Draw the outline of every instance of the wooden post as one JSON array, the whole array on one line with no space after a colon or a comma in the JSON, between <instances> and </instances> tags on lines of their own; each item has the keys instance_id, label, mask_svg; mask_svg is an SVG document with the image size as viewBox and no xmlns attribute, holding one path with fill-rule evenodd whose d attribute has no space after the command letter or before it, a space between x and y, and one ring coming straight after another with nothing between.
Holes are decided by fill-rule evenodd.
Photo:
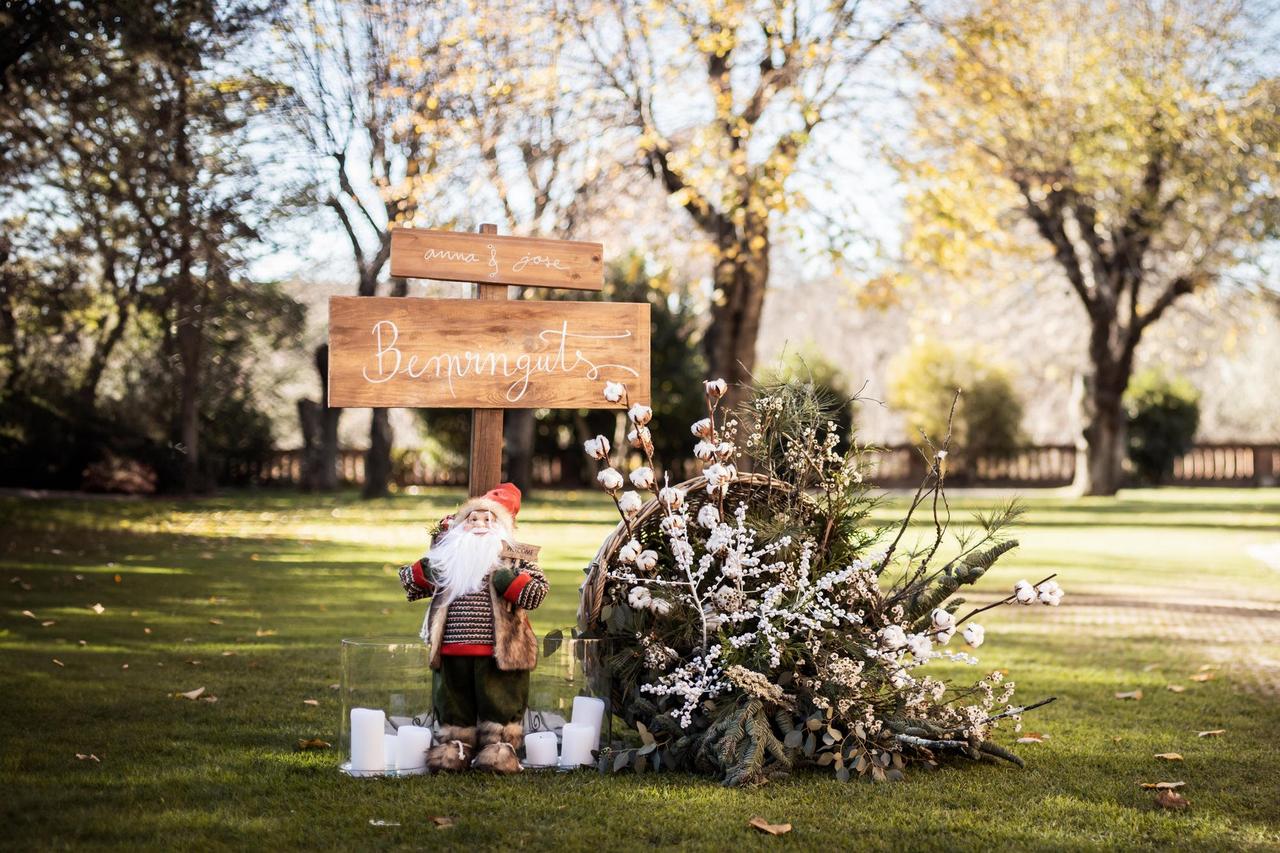
<instances>
[{"instance_id":1,"label":"wooden post","mask_svg":"<svg viewBox=\"0 0 1280 853\"><path fill-rule=\"evenodd\" d=\"M502 472L503 432L503 409L472 409L472 416L468 484L470 496L482 495L499 484ZM507 300L508 287L505 283L496 285L477 283L476 299L483 300ZM481 234L497 234L497 226L493 224L483 224L478 228Z\"/></svg>"}]
</instances>

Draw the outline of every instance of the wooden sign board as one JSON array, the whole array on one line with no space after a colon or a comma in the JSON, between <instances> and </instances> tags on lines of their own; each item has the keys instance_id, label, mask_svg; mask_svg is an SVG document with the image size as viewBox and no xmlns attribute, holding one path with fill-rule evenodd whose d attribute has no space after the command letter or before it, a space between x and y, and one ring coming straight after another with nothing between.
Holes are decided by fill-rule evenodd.
<instances>
[{"instance_id":1,"label":"wooden sign board","mask_svg":"<svg viewBox=\"0 0 1280 853\"><path fill-rule=\"evenodd\" d=\"M602 392L606 380L624 383L631 402L648 403L650 395L650 313L648 304L387 298L383 297L332 297L330 301L329 399L334 407L607 408Z\"/></svg>"},{"instance_id":2,"label":"wooden sign board","mask_svg":"<svg viewBox=\"0 0 1280 853\"><path fill-rule=\"evenodd\" d=\"M603 284L603 244L576 241L552 240L420 229L397 228L392 231L390 271L393 276L497 284L520 285L600 291Z\"/></svg>"},{"instance_id":3,"label":"wooden sign board","mask_svg":"<svg viewBox=\"0 0 1280 853\"><path fill-rule=\"evenodd\" d=\"M500 552L500 557L520 562L536 563L541 546L516 542L504 544Z\"/></svg>"}]
</instances>

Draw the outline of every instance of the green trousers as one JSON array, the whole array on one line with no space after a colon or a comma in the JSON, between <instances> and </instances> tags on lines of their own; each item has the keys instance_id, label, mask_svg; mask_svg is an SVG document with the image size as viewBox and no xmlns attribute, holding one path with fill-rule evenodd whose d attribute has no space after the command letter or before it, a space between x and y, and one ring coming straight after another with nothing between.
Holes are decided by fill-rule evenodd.
<instances>
[{"instance_id":1,"label":"green trousers","mask_svg":"<svg viewBox=\"0 0 1280 853\"><path fill-rule=\"evenodd\" d=\"M528 701L530 675L528 670L510 671L499 670L493 656L464 656L442 655L440 669L433 673L433 700L436 718L442 724L469 727L479 722L512 723L522 720Z\"/></svg>"}]
</instances>

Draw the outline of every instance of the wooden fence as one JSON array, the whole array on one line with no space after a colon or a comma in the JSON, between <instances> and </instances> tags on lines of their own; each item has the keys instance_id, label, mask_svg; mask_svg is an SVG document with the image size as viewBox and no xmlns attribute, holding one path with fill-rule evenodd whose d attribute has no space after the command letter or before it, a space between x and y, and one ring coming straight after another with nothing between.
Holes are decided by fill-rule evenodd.
<instances>
[{"instance_id":1,"label":"wooden fence","mask_svg":"<svg viewBox=\"0 0 1280 853\"><path fill-rule=\"evenodd\" d=\"M955 487L1063 488L1073 481L1077 453L1074 445L1042 445L968 458L962 453L953 453L947 460L947 480ZM1280 444L1211 443L1198 445L1177 460L1166 485L1205 486L1264 486L1280 484ZM223 482L234 485L292 486L301 482L302 450L280 450L263 459L230 461L225 468ZM883 448L873 463L869 478L878 486L886 488L911 488L920 482L925 473L925 460L910 446L896 445ZM582 455L574 448L554 456L534 459L533 482L540 487L562 488L587 486L590 467L584 464ZM395 482L400 486L460 486L466 483L466 468L431 468L416 459L396 465ZM361 484L364 478L364 450L342 450L339 457L340 479L349 484ZM696 475L701 465L695 460L681 460L674 468L685 478Z\"/></svg>"}]
</instances>

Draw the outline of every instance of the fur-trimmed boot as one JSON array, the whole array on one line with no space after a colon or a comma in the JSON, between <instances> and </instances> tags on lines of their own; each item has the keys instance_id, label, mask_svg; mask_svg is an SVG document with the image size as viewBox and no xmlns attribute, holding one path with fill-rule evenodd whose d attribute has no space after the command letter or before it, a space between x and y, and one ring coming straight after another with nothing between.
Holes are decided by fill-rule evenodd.
<instances>
[{"instance_id":1,"label":"fur-trimmed boot","mask_svg":"<svg viewBox=\"0 0 1280 853\"><path fill-rule=\"evenodd\" d=\"M523 742L523 721L505 724L483 721L478 724L478 742L481 748L472 765L473 769L503 774L518 773L522 768L516 753Z\"/></svg>"},{"instance_id":2,"label":"fur-trimmed boot","mask_svg":"<svg viewBox=\"0 0 1280 853\"><path fill-rule=\"evenodd\" d=\"M441 724L439 728L439 740L427 752L427 766L431 772L449 772L466 770L471 766L475 753L477 737L477 729L473 726L456 726Z\"/></svg>"}]
</instances>

